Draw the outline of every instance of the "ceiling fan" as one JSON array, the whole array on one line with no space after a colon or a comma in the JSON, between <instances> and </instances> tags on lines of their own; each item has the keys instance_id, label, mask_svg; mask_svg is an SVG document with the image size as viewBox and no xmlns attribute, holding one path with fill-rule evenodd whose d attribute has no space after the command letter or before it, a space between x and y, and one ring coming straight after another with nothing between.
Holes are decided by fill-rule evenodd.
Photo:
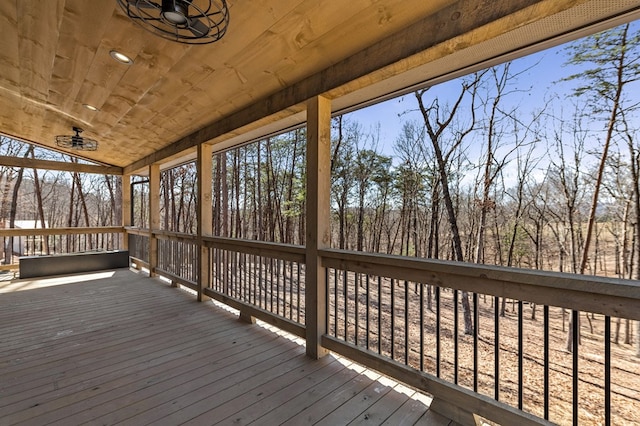
<instances>
[{"instance_id":1,"label":"ceiling fan","mask_svg":"<svg viewBox=\"0 0 640 426\"><path fill-rule=\"evenodd\" d=\"M76 135L59 135L55 138L57 146L67 149L89 151L95 151L98 146L98 142L92 139L86 138L79 135L83 130L77 127L72 128Z\"/></svg>"},{"instance_id":2,"label":"ceiling fan","mask_svg":"<svg viewBox=\"0 0 640 426\"><path fill-rule=\"evenodd\" d=\"M151 0L116 0L128 17L147 30L163 38L186 44L208 44L219 40L225 35L229 22L229 11L225 0L163 0L159 3Z\"/></svg>"}]
</instances>

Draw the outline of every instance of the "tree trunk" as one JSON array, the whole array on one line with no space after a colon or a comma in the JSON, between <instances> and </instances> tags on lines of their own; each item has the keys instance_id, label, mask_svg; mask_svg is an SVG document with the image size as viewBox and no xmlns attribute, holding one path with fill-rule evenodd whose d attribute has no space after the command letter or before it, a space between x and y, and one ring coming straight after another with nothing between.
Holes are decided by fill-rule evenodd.
<instances>
[{"instance_id":1,"label":"tree trunk","mask_svg":"<svg viewBox=\"0 0 640 426\"><path fill-rule=\"evenodd\" d=\"M464 258L460 236L457 222L457 218L449 188L449 178L447 170L447 162L441 148L439 139L442 131L451 123L464 96L468 91L470 87L465 84L455 105L451 110L449 118L440 123L437 119L439 129L435 131L431 123L428 110L424 105L422 99L423 92L416 92L416 96L434 151L438 166L443 198L449 221L453 246L453 252L457 261L463 262ZM474 333L473 325L468 292L462 291L462 301L464 324L464 332L469 335ZM471 127L459 134L458 139L454 145L451 152L462 143L462 139L471 131L475 122L473 99L472 97L471 109L472 113ZM474 84L477 84L477 78Z\"/></svg>"},{"instance_id":2,"label":"tree trunk","mask_svg":"<svg viewBox=\"0 0 640 426\"><path fill-rule=\"evenodd\" d=\"M17 208L19 191L23 178L24 168L20 167L18 171L13 190L10 207L9 218L9 228L11 229L15 228L15 222L17 214ZM14 237L10 237L9 241L10 247L9 254L7 263L12 263L12 256L14 249ZM29 150L25 153L24 158L28 158L34 146L30 146ZM19 251L18 255L22 255L22 247L19 247L18 250Z\"/></svg>"},{"instance_id":3,"label":"tree trunk","mask_svg":"<svg viewBox=\"0 0 640 426\"><path fill-rule=\"evenodd\" d=\"M43 229L47 228L46 224L42 196L42 191L40 186L40 182L38 174L37 169L33 168L34 182L34 188L37 204L38 217L40 221L41 227ZM42 246L43 244L42 250L46 255L50 255L49 242L49 236L43 234ZM31 149L31 156L35 159L34 151L35 150Z\"/></svg>"}]
</instances>

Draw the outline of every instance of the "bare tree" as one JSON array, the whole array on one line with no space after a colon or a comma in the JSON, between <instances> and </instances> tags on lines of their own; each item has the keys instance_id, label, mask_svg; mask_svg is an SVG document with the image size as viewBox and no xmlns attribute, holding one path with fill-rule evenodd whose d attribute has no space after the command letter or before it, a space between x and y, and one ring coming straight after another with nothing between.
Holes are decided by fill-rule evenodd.
<instances>
[{"instance_id":1,"label":"bare tree","mask_svg":"<svg viewBox=\"0 0 640 426\"><path fill-rule=\"evenodd\" d=\"M453 244L453 252L457 261L464 261L464 255L457 221L457 217L449 187L448 162L467 136L471 133L476 124L475 115L475 103L477 86L482 74L476 73L468 80L462 82L460 92L452 107L448 111L440 107L437 96L429 105L425 105L424 98L429 89L418 90L415 94L420 111L423 117L428 137L431 142L437 162L445 207L447 211ZM468 294L465 290L462 294L462 300L465 334L473 334L473 325ZM457 129L451 129L463 100L469 97L469 122ZM452 144L447 149L443 150L444 140L443 136L446 131L451 131Z\"/></svg>"},{"instance_id":2,"label":"bare tree","mask_svg":"<svg viewBox=\"0 0 640 426\"><path fill-rule=\"evenodd\" d=\"M589 37L577 43L570 45L568 49L571 54L570 64L592 66L585 71L571 75L564 80L569 81L579 80L585 83L578 86L573 93L577 96L586 96L593 115L598 116L604 115L606 122L604 144L601 149L600 162L596 173L584 244L578 272L584 274L586 270L599 200L599 193L609 150L614 137L617 133L617 126L621 118L622 112L625 108L632 108L636 106L625 106L624 97L626 88L632 83L640 79L640 34L633 35L629 34L629 24L621 26ZM573 327L570 326L567 341L567 349L571 351L573 338L572 333Z\"/></svg>"}]
</instances>

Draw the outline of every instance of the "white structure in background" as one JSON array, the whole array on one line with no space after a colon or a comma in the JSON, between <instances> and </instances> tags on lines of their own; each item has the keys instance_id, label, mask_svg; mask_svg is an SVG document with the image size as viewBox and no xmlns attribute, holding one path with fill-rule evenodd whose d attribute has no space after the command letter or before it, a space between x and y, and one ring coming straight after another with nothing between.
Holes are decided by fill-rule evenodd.
<instances>
[{"instance_id":1,"label":"white structure in background","mask_svg":"<svg viewBox=\"0 0 640 426\"><path fill-rule=\"evenodd\" d=\"M35 255L42 254L44 249L43 242L44 237L40 235L30 236L13 237L13 254L18 256L25 255ZM42 229L41 221L31 220L16 220L14 226L15 229ZM48 223L45 220L45 228L49 227Z\"/></svg>"}]
</instances>

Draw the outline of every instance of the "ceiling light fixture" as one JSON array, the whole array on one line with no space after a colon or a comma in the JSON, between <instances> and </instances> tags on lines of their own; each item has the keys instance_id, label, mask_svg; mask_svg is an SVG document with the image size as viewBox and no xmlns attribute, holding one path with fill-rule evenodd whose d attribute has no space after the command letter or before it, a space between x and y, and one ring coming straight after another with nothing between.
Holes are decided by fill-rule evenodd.
<instances>
[{"instance_id":1,"label":"ceiling light fixture","mask_svg":"<svg viewBox=\"0 0 640 426\"><path fill-rule=\"evenodd\" d=\"M186 44L208 44L219 40L225 35L229 22L229 11L225 0L162 0L161 5L151 0L116 0L127 16L145 29L163 38Z\"/></svg>"},{"instance_id":2,"label":"ceiling light fixture","mask_svg":"<svg viewBox=\"0 0 640 426\"><path fill-rule=\"evenodd\" d=\"M56 142L57 146L67 149L89 151L93 151L97 150L98 142L92 139L86 138L79 135L83 130L77 127L72 128L76 135L59 135L55 137Z\"/></svg>"},{"instance_id":3,"label":"ceiling light fixture","mask_svg":"<svg viewBox=\"0 0 640 426\"><path fill-rule=\"evenodd\" d=\"M128 65L134 64L133 63L133 59L132 59L126 55L116 50L111 50L110 52L110 56L117 61L123 64Z\"/></svg>"}]
</instances>

